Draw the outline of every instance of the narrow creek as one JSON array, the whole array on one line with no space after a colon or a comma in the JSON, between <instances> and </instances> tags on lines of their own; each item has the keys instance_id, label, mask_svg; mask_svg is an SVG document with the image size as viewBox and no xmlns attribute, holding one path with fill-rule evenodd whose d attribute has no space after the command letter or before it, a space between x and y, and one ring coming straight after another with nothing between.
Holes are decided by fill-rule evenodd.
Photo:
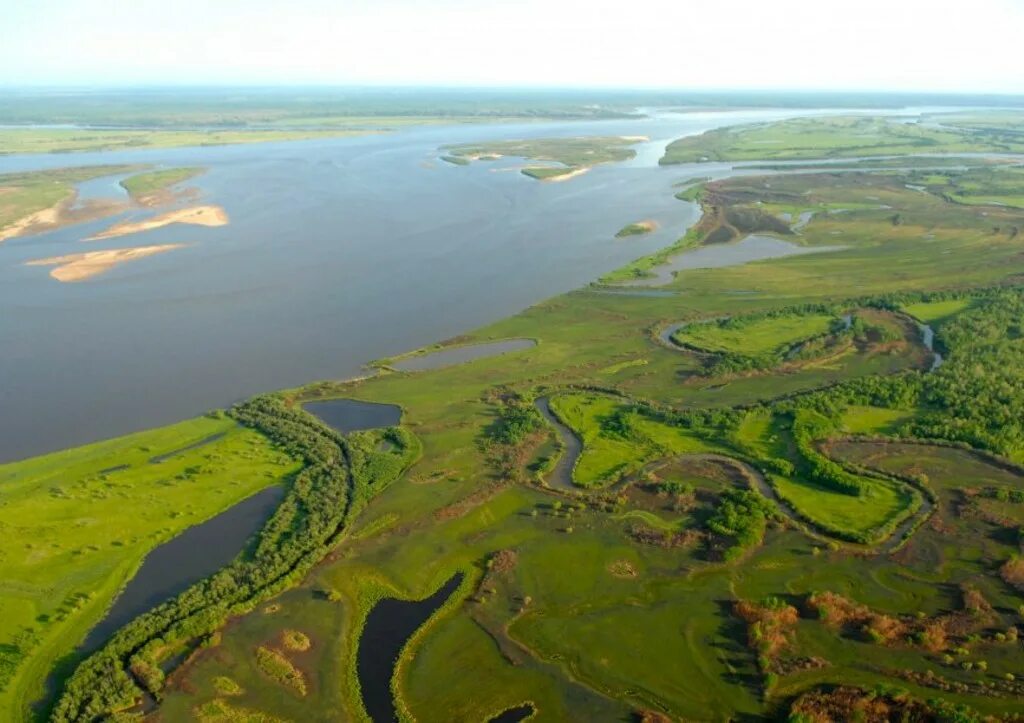
<instances>
[{"instance_id":1,"label":"narrow creek","mask_svg":"<svg viewBox=\"0 0 1024 723\"><path fill-rule=\"evenodd\" d=\"M932 362L929 371L934 371L940 367L944 362L943 356L934 349L934 331L931 326L922 322L915 320L915 323L921 332L922 340L923 345L933 354Z\"/></svg>"},{"instance_id":2,"label":"narrow creek","mask_svg":"<svg viewBox=\"0 0 1024 723\"><path fill-rule=\"evenodd\" d=\"M398 719L391 688L391 683L397 659L407 641L451 596L462 582L463 574L455 575L438 590L427 598L417 601L410 601L393 598L384 598L373 607L368 616L358 645L357 658L357 671L364 705L373 723L392 723Z\"/></svg>"},{"instance_id":3,"label":"narrow creek","mask_svg":"<svg viewBox=\"0 0 1024 723\"><path fill-rule=\"evenodd\" d=\"M577 435L557 418L550 408L550 401L546 396L535 399L535 407L546 421L555 428L564 448L554 469L548 479L548 485L554 489L575 492L581 489L573 483L573 472L575 465L583 450L582 442Z\"/></svg>"}]
</instances>

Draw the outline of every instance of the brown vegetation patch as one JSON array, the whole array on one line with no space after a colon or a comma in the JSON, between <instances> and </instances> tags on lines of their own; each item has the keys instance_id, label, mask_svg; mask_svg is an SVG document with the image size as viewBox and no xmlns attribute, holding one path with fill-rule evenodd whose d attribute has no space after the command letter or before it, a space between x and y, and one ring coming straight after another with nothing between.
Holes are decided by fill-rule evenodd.
<instances>
[{"instance_id":1,"label":"brown vegetation patch","mask_svg":"<svg viewBox=\"0 0 1024 723\"><path fill-rule=\"evenodd\" d=\"M1016 588L1024 590L1024 558L1015 555L1006 561L1001 567L999 571L1000 577L1006 582Z\"/></svg>"},{"instance_id":2,"label":"brown vegetation patch","mask_svg":"<svg viewBox=\"0 0 1024 723\"><path fill-rule=\"evenodd\" d=\"M908 723L937 721L937 717L926 704L906 697L895 697L867 692L856 688L840 687L829 691L817 690L804 693L791 706L789 720L797 719L809 723L831 723L835 721L858 721L862 723L888 723L893 720Z\"/></svg>"},{"instance_id":3,"label":"brown vegetation patch","mask_svg":"<svg viewBox=\"0 0 1024 723\"><path fill-rule=\"evenodd\" d=\"M761 604L748 601L738 601L734 606L734 613L748 624L748 644L750 648L757 651L762 669L768 668L791 643L794 629L800 617L797 609L776 598L770 598Z\"/></svg>"},{"instance_id":4,"label":"brown vegetation patch","mask_svg":"<svg viewBox=\"0 0 1024 723\"><path fill-rule=\"evenodd\" d=\"M304 652L310 649L312 644L310 638L304 633L300 631L292 629L287 629L281 632L281 645L289 651Z\"/></svg>"},{"instance_id":5,"label":"brown vegetation patch","mask_svg":"<svg viewBox=\"0 0 1024 723\"><path fill-rule=\"evenodd\" d=\"M617 560L610 563L607 567L609 573L616 577L625 579L636 578L639 574L635 567L627 560Z\"/></svg>"},{"instance_id":6,"label":"brown vegetation patch","mask_svg":"<svg viewBox=\"0 0 1024 723\"><path fill-rule=\"evenodd\" d=\"M807 598L808 607L829 627L836 631L862 635L876 643L884 645L906 644L919 646L933 653L948 649L954 641L964 639L991 623L995 618L992 606L977 589L965 586L962 590L963 606L960 611L931 617L895 616L880 613L832 592L815 593Z\"/></svg>"},{"instance_id":7,"label":"brown vegetation patch","mask_svg":"<svg viewBox=\"0 0 1024 723\"><path fill-rule=\"evenodd\" d=\"M642 544L652 545L668 549L677 548L690 548L698 546L705 538L705 534L698 530L689 529L678 532L665 531L638 524L631 527L628 534L633 540Z\"/></svg>"}]
</instances>

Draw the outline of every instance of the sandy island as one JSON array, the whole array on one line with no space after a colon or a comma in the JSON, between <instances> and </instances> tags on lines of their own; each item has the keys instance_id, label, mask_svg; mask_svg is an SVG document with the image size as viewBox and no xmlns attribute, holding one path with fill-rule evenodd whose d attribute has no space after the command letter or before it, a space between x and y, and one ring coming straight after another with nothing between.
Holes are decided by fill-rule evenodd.
<instances>
[{"instance_id":1,"label":"sandy island","mask_svg":"<svg viewBox=\"0 0 1024 723\"><path fill-rule=\"evenodd\" d=\"M62 282L73 282L85 280L103 273L123 263L156 254L184 247L184 244L166 244L160 245L86 252L45 258L26 262L26 266L57 266L49 272L51 277Z\"/></svg>"},{"instance_id":2,"label":"sandy island","mask_svg":"<svg viewBox=\"0 0 1024 723\"><path fill-rule=\"evenodd\" d=\"M213 205L204 205L175 210L142 221L118 223L103 231L88 238L88 240L99 240L147 231L178 223L206 226L210 227L223 226L230 222L227 214L222 207Z\"/></svg>"}]
</instances>

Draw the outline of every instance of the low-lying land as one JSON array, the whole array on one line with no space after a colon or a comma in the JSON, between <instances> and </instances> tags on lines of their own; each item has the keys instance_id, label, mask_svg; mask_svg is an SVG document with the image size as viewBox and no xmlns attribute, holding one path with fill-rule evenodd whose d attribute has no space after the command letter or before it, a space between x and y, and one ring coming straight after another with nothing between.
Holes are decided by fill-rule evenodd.
<instances>
[{"instance_id":1,"label":"low-lying land","mask_svg":"<svg viewBox=\"0 0 1024 723\"><path fill-rule=\"evenodd\" d=\"M477 145L447 146L443 148L445 161L464 166L467 162L494 160L509 156L558 165L533 165L522 169L522 173L538 180L553 181L565 180L580 175L596 165L623 161L633 158L637 152L631 147L646 139L637 137L588 137L536 139L517 141L500 141Z\"/></svg>"},{"instance_id":2,"label":"low-lying land","mask_svg":"<svg viewBox=\"0 0 1024 723\"><path fill-rule=\"evenodd\" d=\"M32 172L0 174L0 242L10 238L53 230L61 226L114 213L119 206L107 204L91 204L79 209L74 208L75 184L95 178L131 172L140 167L128 165L99 165Z\"/></svg>"},{"instance_id":3,"label":"low-lying land","mask_svg":"<svg viewBox=\"0 0 1024 723\"><path fill-rule=\"evenodd\" d=\"M739 177L704 184L696 195L706 214L684 243L712 248L756 232L784 235L809 248L843 245L842 251L678 272L663 295L631 296L583 289L543 302L461 340L536 339L536 346L423 371L384 369L371 379L319 383L256 398L230 411L237 420L274 440L303 465L248 557L128 625L63 681L52 719L75 722L152 704L169 719L368 720L363 695L385 682L360 680L357 662L369 613L382 598L425 599L456 578L459 586L405 643L387 685L403 720L489 720L503 710L530 705L536 721L769 718L857 720L869 705L884 718L975 720L1023 714L1020 526L1024 518L1024 348L1019 327L1024 311L1024 265L1013 229L1024 217L1012 206L966 204L914 182L913 171L863 171ZM304 401L347 398L402 406L401 426L341 435L302 410ZM542 399L582 444L567 484L556 478L564 455L577 454L535 404ZM1000 169L978 166L971 182L1001 187ZM667 256L661 252L631 267L649 270ZM20 464L59 466L59 455Z\"/></svg>"}]
</instances>

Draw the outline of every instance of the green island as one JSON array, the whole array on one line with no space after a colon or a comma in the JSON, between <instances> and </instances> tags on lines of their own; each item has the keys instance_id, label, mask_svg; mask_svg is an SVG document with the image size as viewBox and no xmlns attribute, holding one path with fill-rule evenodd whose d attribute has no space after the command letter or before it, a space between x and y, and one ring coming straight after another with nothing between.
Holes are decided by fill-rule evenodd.
<instances>
[{"instance_id":1,"label":"green island","mask_svg":"<svg viewBox=\"0 0 1024 723\"><path fill-rule=\"evenodd\" d=\"M635 157L636 153L632 147L646 138L614 136L607 137L592 136L593 137L555 138L490 142L480 145L444 146L442 159L456 165L466 165L471 162L494 160L504 157L513 157L556 164L528 166L520 170L523 174L538 180L563 180L580 175L596 165L624 161Z\"/></svg>"},{"instance_id":2,"label":"green island","mask_svg":"<svg viewBox=\"0 0 1024 723\"><path fill-rule=\"evenodd\" d=\"M145 172L130 176L121 181L120 184L133 200L144 205L153 205L161 202L172 187L198 176L205 169L192 167L171 168Z\"/></svg>"},{"instance_id":3,"label":"green island","mask_svg":"<svg viewBox=\"0 0 1024 723\"><path fill-rule=\"evenodd\" d=\"M694 185L704 217L677 243L581 288L458 338L457 345L532 338L537 345L414 373L382 366L374 377L281 390L178 425L1 466L0 480L17 493L0 508L7 598L0 621L0 718L30 718L33 702L53 721L165 719L205 721L367 720L383 695L400 721L482 721L524 707L533 720L860 720L988 720L1024 715L1024 560L1020 546L1024 516L1024 266L1021 255L1020 171L969 157L936 176L915 167L740 176ZM72 652L148 549L271 484L285 489L280 504L236 561L131 621L88 656ZM894 130L884 118L786 121L698 136L669 147L667 161L738 156L754 159L994 150L1004 126ZM690 250L736 243L760 233L817 252L721 267L681 269L653 294L604 293ZM361 676L363 656L374 654L376 614L387 603L433 600L443 592L388 662L390 675ZM343 432L312 411L339 400L398 406L401 418L370 429ZM542 141L445 150L456 158L499 153L540 158ZM93 551L78 536L106 529L110 543Z\"/></svg>"},{"instance_id":4,"label":"green island","mask_svg":"<svg viewBox=\"0 0 1024 723\"><path fill-rule=\"evenodd\" d=\"M621 229L616 234L616 238L625 238L633 236L645 235L657 230L658 226L656 222L647 220L628 224Z\"/></svg>"}]
</instances>

